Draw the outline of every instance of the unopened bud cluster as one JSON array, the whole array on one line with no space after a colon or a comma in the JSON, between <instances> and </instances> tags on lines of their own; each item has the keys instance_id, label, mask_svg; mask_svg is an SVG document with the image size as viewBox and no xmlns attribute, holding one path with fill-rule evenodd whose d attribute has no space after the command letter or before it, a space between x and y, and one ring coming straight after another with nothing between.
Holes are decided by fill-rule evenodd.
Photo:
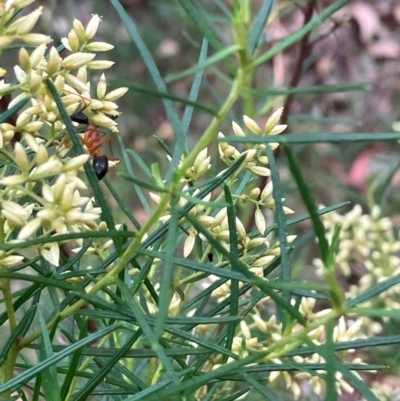
<instances>
[{"instance_id":1,"label":"unopened bud cluster","mask_svg":"<svg viewBox=\"0 0 400 401\"><path fill-rule=\"evenodd\" d=\"M378 205L373 206L370 214L363 214L361 205L355 205L352 210L342 216L336 212L332 212L323 216L323 221L330 237L336 225L341 224L340 239L340 244L335 263L335 268L347 277L351 274L359 276L359 281L355 284L350 285L347 292L347 297L353 297L383 281L400 274L400 258L398 254L400 250L400 235L389 218L381 216L381 211ZM389 309L400 309L399 295L400 291L397 285L388 290L383 292L377 297L369 300L361 306L368 306L383 307ZM323 266L321 260L315 258L313 262L319 274L323 275Z\"/></svg>"},{"instance_id":2,"label":"unopened bud cluster","mask_svg":"<svg viewBox=\"0 0 400 401\"><path fill-rule=\"evenodd\" d=\"M400 274L400 233L396 230L392 221L387 217L383 217L379 205L372 206L370 213L363 213L361 205L356 205L347 213L342 215L335 211L323 215L322 219L327 232L328 239L332 238L336 226L340 225L340 238L339 247L335 261L335 271L345 277L352 275L352 282L357 278L358 282L347 285L346 298L351 299L383 282ZM376 296L356 306L395 310L400 308L399 296L400 292L398 285L393 285L387 290L382 292ZM359 336L366 334L370 336L382 333L383 327L378 321L368 317L359 317L357 320ZM386 386L380 382L373 382L372 387L373 391L379 399L392 400L397 391L390 386ZM325 271L322 260L314 259L313 263L318 275L323 276Z\"/></svg>"},{"instance_id":3,"label":"unopened bud cluster","mask_svg":"<svg viewBox=\"0 0 400 401\"><path fill-rule=\"evenodd\" d=\"M0 56L16 40L36 46L33 50L22 47L18 52L19 62L9 74L2 66L0 57L0 99L9 94L12 98L8 105L9 109L26 99L26 104L11 120L0 122L0 146L6 162L0 170L0 184L2 188L0 196L0 230L3 243L15 243L15 250L0 253L0 265L11 266L24 260L23 252L18 250L18 243L42 236L47 238L63 234L105 229L104 224L100 222L101 210L95 206L93 199L86 196L87 186L79 176L83 171L83 167L90 157L89 153L67 158L67 151L71 144L58 108L49 90L48 80L54 85L68 115L82 109L92 124L118 132L115 118L118 114L116 100L125 94L127 88L120 88L107 92L105 74L101 75L96 88L96 95L92 99L89 78L90 71L107 69L114 63L106 60L96 61L96 53L113 49L111 44L92 41L96 33L101 20L97 15L93 15L86 27L79 20L75 20L67 38L61 39L66 51L59 51L54 47L49 47L52 37L31 32L42 12L42 6L25 16L22 9L31 4L35 0L10 0L0 4ZM55 266L59 265L60 255L59 242L55 241L34 247L45 259ZM104 244L104 250L110 245Z\"/></svg>"},{"instance_id":4,"label":"unopened bud cluster","mask_svg":"<svg viewBox=\"0 0 400 401\"><path fill-rule=\"evenodd\" d=\"M271 245L265 237L267 223L265 214L267 210L275 211L275 201L273 197L273 185L271 181L263 188L254 188L249 195L243 194L235 195L237 200L255 205L255 223L260 235L256 236L248 234L240 217L235 218L238 242L238 247L241 252L241 259L255 274L262 276L263 271L280 253L279 241ZM240 175L246 170L251 172L254 177L270 175L270 171L266 166L269 160L265 154L266 145L260 144L248 148L242 152L224 142L219 142L219 158L229 166L244 154L245 158L238 170L228 179L232 192ZM212 202L207 206L211 199L211 193L204 198L202 203L195 206L190 210L191 216L196 218L225 248L229 250L230 229L228 221L227 208L218 209L212 207ZM188 184L193 184L197 182L208 173L211 167L211 158L206 147L199 153L192 166L185 173L181 182L183 186L182 192L190 190ZM195 246L197 237L204 243L208 243L204 235L198 233L190 224L186 223L187 236L183 248L183 254L186 258L191 254ZM279 119L282 113L282 109L278 109L268 120L263 135L273 135L281 133L287 125L278 125ZM257 125L255 121L245 115L244 122L250 132L262 135L262 131ZM233 131L238 136L247 136L237 123L233 123ZM223 257L209 247L208 251L213 251L218 259L218 264L222 265L226 262ZM166 223L170 218L168 207L165 215L161 217L161 221ZM160 199L159 195L152 193L150 195L155 203L159 203ZM189 201L183 197L179 201L179 206L183 206ZM217 195L217 201L224 200L222 191ZM294 211L284 206L284 212L288 214ZM191 195L195 197L200 192L197 190ZM290 235L288 242L293 241L294 237ZM224 134L220 133L218 138L224 138ZM278 144L272 144L273 149ZM253 252L256 248L257 252Z\"/></svg>"}]
</instances>

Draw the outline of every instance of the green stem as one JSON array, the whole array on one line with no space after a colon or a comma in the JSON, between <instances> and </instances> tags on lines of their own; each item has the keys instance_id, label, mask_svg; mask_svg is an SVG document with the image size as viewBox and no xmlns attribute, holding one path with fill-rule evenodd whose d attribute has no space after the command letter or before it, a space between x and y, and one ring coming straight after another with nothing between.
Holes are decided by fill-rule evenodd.
<instances>
[{"instance_id":1,"label":"green stem","mask_svg":"<svg viewBox=\"0 0 400 401\"><path fill-rule=\"evenodd\" d=\"M17 321L14 308L12 297L11 287L11 283L9 279L4 278L0 282L0 290L2 291L3 295L4 302L10 328L10 334L14 331L17 326ZM1 370L0 377L0 382L5 383L11 379L12 379L14 370L15 362L18 355L18 350L14 341L8 353L6 362L3 366ZM0 243L4 244L4 220L0 218ZM0 395L0 399L6 399L11 396L11 392L8 391ZM7 270L6 266L2 266L1 269L3 270Z\"/></svg>"}]
</instances>

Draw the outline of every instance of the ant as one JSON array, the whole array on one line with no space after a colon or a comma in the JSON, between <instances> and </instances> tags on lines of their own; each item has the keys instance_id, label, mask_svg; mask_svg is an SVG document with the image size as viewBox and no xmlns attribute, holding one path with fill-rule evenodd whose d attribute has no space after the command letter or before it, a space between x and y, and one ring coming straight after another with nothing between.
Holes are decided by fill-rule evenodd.
<instances>
[{"instance_id":1,"label":"ant","mask_svg":"<svg viewBox=\"0 0 400 401\"><path fill-rule=\"evenodd\" d=\"M93 124L89 122L89 118L81 111L76 112L70 116L71 120L79 124L85 125L87 126L82 139L83 144L85 145L93 159L92 164L96 174L97 178L100 180L105 177L108 171L109 167L109 161L115 161L117 165L120 161L117 159L111 158L106 155L101 153L101 147L111 139L111 137L102 140L102 137L107 134L102 132Z\"/></svg>"}]
</instances>

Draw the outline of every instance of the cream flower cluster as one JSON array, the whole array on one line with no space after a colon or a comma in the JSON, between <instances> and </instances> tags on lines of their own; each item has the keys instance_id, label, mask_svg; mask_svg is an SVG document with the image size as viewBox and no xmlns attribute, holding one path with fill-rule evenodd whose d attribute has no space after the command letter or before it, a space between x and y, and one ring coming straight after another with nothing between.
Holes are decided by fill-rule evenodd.
<instances>
[{"instance_id":1,"label":"cream flower cluster","mask_svg":"<svg viewBox=\"0 0 400 401\"><path fill-rule=\"evenodd\" d=\"M341 225L339 250L335 262L336 269L346 276L354 273L360 277L356 285L350 285L346 295L350 298L355 296L383 281L400 274L400 258L397 254L400 250L400 233L395 231L393 224L389 218L381 216L381 212L378 206L373 206L370 214L363 214L361 205L355 205L351 211L342 216L336 212L332 212L323 216L323 221L328 233L328 237L332 236L335 225ZM362 304L362 306L372 305L389 309L400 309L399 294L399 286L394 286L382 293L376 298ZM319 274L323 274L322 261L316 258L313 262L318 268Z\"/></svg>"},{"instance_id":2,"label":"cream flower cluster","mask_svg":"<svg viewBox=\"0 0 400 401\"><path fill-rule=\"evenodd\" d=\"M62 234L99 230L101 210L95 206L93 199L86 196L87 186L78 175L89 158L89 153L67 158L67 151L70 142L56 102L50 94L47 82L52 81L69 115L82 109L92 124L118 132L117 122L112 118L118 116L118 106L114 102L126 93L127 88L119 88L107 93L107 86L104 73L99 79L96 90L96 97L92 97L89 79L89 72L107 69L114 63L106 60L95 60L96 54L114 48L108 43L92 41L96 33L101 19L94 14L86 27L79 20L75 20L67 38L61 39L67 54L47 45L52 41L51 37L41 34L31 33L42 12L42 6L23 17L21 11L35 0L9 0L0 4L0 56L16 39L35 46L34 50L19 49L19 64L14 67L14 77L9 78L6 70L0 66L0 98L11 94L8 110L25 100L27 104L12 119L6 120L0 114L0 149L5 162L0 169L0 184L2 188L0 195L0 237L3 244L15 244L13 251L0 252L0 265L11 266L24 260L18 249L18 244L32 238L56 236ZM33 246L47 260L55 266L59 264L60 254L59 243L55 241L42 245Z\"/></svg>"},{"instance_id":3,"label":"cream flower cluster","mask_svg":"<svg viewBox=\"0 0 400 401\"><path fill-rule=\"evenodd\" d=\"M259 232L259 236L249 236L242 221L236 216L236 229L239 242L238 247L242 250L243 254L240 259L255 273L262 276L262 272L280 253L279 243L275 242L271 247L264 235L266 231L266 223L265 210L275 210L275 202L273 198L273 185L270 181L264 188L254 188L249 195L234 195L238 201L250 203L255 206L255 222ZM219 149L220 159L229 166L244 154L245 156L243 163L228 180L227 184L232 188L236 183L240 174L247 170L255 176L270 176L270 171L266 166L269 160L265 154L266 144L257 144L253 146L249 146L242 152L225 142L219 142ZM212 194L208 194L203 200L204 202L193 207L190 212L191 216L195 217L225 248L229 249L229 239L230 235L226 208L216 210L206 205L211 199ZM211 158L208 154L207 147L198 154L192 167L188 169L181 182L183 186L183 192L189 189L188 184L196 182L208 172L211 166ZM278 124L283 109L279 109L270 116L263 131L252 118L244 116L244 122L251 134L262 135L276 135L284 131L287 126ZM205 237L197 232L191 225L184 228L187 235L182 252L186 258L194 249L196 239L199 235L202 241L206 241ZM246 137L245 131L237 124L233 123L233 131L237 136ZM157 205L160 201L160 196L151 192L150 197ZM171 218L167 207L166 214L159 219L164 222ZM183 197L179 201L179 206L183 206L189 201ZM217 264L222 265L227 262L219 255ZM217 201L223 200L223 193L215 194ZM283 211L287 214L295 212L285 206ZM206 254L212 251L210 244L206 249ZM289 235L288 242L294 241L294 237ZM258 251L256 255L251 253L256 247ZM276 148L279 144L270 144L272 148ZM222 133L218 133L220 139L225 137ZM196 196L199 191L197 189L192 196ZM226 288L227 293L230 288Z\"/></svg>"},{"instance_id":4,"label":"cream flower cluster","mask_svg":"<svg viewBox=\"0 0 400 401\"><path fill-rule=\"evenodd\" d=\"M296 325L291 328L291 332L286 329L283 335L282 330L282 325L276 322L276 315L272 314L269 319L265 320L265 311L273 307L268 298L254 310L250 316L251 320L241 321L240 330L234 339L233 351L242 356L246 356L256 351L268 351L269 347L275 343L296 332L300 328ZM275 384L280 389L285 388L293 394L295 399L301 397L312 397L316 394L320 396L325 393L325 380L319 376L325 374L324 370L317 371L312 375L306 371L296 371L292 372L276 370L269 375L269 382ZM347 320L341 316L334 329L333 339L335 343L358 340L366 337L360 331L361 320ZM311 323L330 313L332 309L326 309L314 312L316 299L303 297L298 311ZM272 362L278 364L293 364L293 362L300 364L308 363L312 364L318 363L323 364L327 361L320 355L316 353L307 356L300 356L273 358ZM308 333L308 339L317 346L325 343L325 329L323 325ZM335 354L342 362L358 364L362 363L361 359L353 356L355 350L347 350ZM354 393L353 387L345 381L339 371L336 375L336 385L339 395L343 392ZM357 375L357 371L352 372Z\"/></svg>"},{"instance_id":5,"label":"cream flower cluster","mask_svg":"<svg viewBox=\"0 0 400 401\"><path fill-rule=\"evenodd\" d=\"M363 213L361 205L356 205L348 213L341 215L335 211L323 216L324 225L327 230L328 238L332 237L336 225L341 225L339 250L335 262L336 271L341 272L344 276L348 276L352 273L359 278L358 282L349 286L346 293L346 298L352 298L375 286L379 283L400 274L400 259L398 255L400 250L400 233L396 231L392 221L388 218L382 216L379 206L373 206L370 213ZM400 308L399 296L400 292L399 286L396 285L357 306L381 308L392 310ZM365 333L369 335L374 335L382 332L382 324L368 317L361 317L357 319L359 333ZM372 386L373 391L380 400L392 400L398 389L384 383L374 382ZM317 271L321 276L323 273L323 264L320 259L316 259L312 263L317 267Z\"/></svg>"}]
</instances>

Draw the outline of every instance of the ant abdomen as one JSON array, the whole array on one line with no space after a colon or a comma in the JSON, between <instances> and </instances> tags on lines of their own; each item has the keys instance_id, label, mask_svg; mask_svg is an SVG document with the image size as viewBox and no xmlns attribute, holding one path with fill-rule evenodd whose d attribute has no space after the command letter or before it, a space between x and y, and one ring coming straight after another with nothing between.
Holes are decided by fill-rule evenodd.
<instances>
[{"instance_id":1,"label":"ant abdomen","mask_svg":"<svg viewBox=\"0 0 400 401\"><path fill-rule=\"evenodd\" d=\"M93 167L95 171L97 177L100 181L107 174L109 165L108 161L108 157L103 154L93 157Z\"/></svg>"}]
</instances>

